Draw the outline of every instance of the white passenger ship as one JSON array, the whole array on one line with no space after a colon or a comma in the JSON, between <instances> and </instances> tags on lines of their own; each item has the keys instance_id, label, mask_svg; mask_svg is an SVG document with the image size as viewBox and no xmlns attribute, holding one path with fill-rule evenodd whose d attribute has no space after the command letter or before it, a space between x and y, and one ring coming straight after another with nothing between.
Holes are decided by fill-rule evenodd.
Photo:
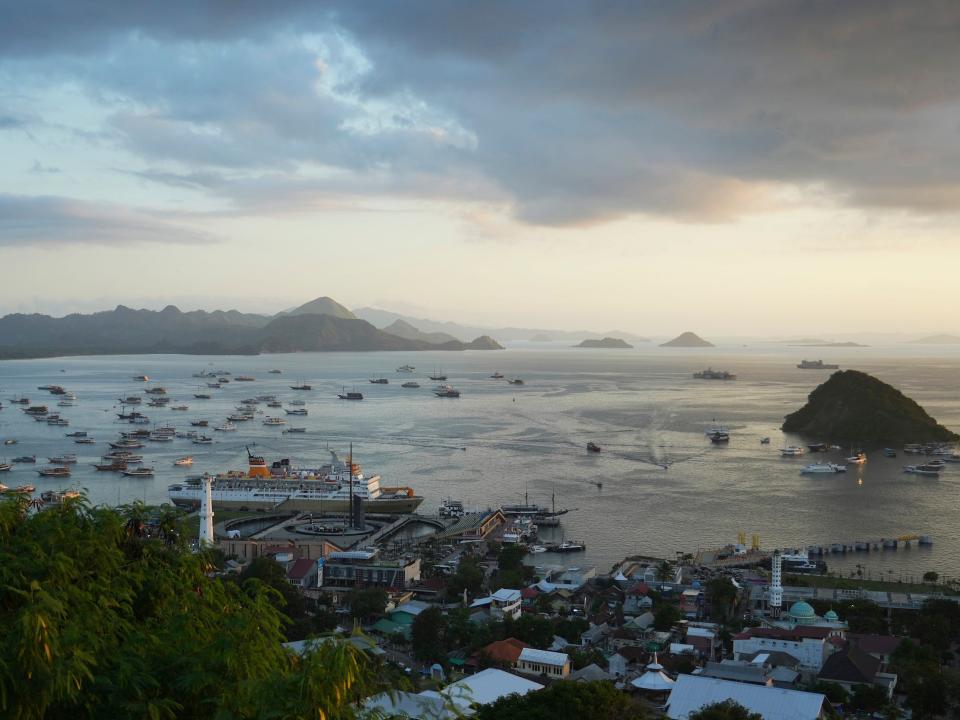
<instances>
[{"instance_id":1,"label":"white passenger ship","mask_svg":"<svg viewBox=\"0 0 960 720\"><path fill-rule=\"evenodd\" d=\"M415 495L411 487L381 487L379 475L364 476L359 465L342 461L335 452L331 451L331 463L317 468L294 468L287 459L276 461L269 467L263 457L254 455L248 451L249 468L247 472L233 471L217 475L212 483L212 499L215 507L256 510L277 509L340 513L349 511L351 493L362 499L365 512L378 513L412 513L422 502L424 498ZM190 508L199 507L203 490L200 476L170 485L167 490L171 501L177 506Z\"/></svg>"}]
</instances>

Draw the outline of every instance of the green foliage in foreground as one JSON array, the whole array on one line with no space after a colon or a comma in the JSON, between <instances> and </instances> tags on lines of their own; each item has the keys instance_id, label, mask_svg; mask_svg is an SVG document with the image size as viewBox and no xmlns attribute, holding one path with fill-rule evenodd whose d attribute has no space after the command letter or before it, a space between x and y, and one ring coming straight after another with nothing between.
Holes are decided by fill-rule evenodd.
<instances>
[{"instance_id":1,"label":"green foliage in foreground","mask_svg":"<svg viewBox=\"0 0 960 720\"><path fill-rule=\"evenodd\" d=\"M341 720L356 716L352 702L381 690L374 681L378 671L362 653L343 643L324 643L301 659L283 649L281 595L256 578L237 583L208 578L209 557L192 553L181 544L143 539L121 511L92 507L82 498L30 515L22 498L0 500L0 702L0 716L19 719L70 717L74 720L89 718L317 718Z\"/></svg>"},{"instance_id":2,"label":"green foliage in foreground","mask_svg":"<svg viewBox=\"0 0 960 720\"><path fill-rule=\"evenodd\" d=\"M646 716L643 708L627 695L615 689L611 683L602 681L583 683L567 680L554 683L544 689L524 695L510 695L492 704L480 707L476 715L477 720L559 720L563 718L576 718L580 720L643 720Z\"/></svg>"},{"instance_id":3,"label":"green foliage in foreground","mask_svg":"<svg viewBox=\"0 0 960 720\"><path fill-rule=\"evenodd\" d=\"M762 716L757 713L751 713L748 709L732 700L725 701L711 704L703 707L699 710L689 716L689 720L762 720Z\"/></svg>"}]
</instances>

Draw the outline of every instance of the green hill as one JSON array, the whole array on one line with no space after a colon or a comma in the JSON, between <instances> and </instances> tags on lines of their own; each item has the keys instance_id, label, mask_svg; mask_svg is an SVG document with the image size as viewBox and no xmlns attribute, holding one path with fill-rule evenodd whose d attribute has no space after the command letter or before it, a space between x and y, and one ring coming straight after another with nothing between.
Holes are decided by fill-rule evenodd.
<instances>
[{"instance_id":1,"label":"green hill","mask_svg":"<svg viewBox=\"0 0 960 720\"><path fill-rule=\"evenodd\" d=\"M863 372L852 370L835 372L809 395L807 404L784 419L782 430L814 437L855 442L900 443L931 441L954 441L960 436L941 425L914 401L895 388Z\"/></svg>"}]
</instances>

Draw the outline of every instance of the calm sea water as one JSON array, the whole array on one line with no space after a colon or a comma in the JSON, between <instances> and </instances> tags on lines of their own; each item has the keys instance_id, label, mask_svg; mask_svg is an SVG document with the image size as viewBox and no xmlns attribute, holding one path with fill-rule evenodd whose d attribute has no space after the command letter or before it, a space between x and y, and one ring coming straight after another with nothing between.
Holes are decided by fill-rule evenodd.
<instances>
[{"instance_id":1,"label":"calm sea water","mask_svg":"<svg viewBox=\"0 0 960 720\"><path fill-rule=\"evenodd\" d=\"M665 555L736 542L738 532L760 535L763 547L821 544L915 533L933 535L934 547L853 555L830 563L832 568L849 570L860 562L872 576L919 577L925 570L960 576L960 526L955 509L960 465L949 467L938 480L902 474L905 457L890 459L869 447L867 465L838 476L801 476L800 467L815 460L840 460L847 452L782 459L777 448L814 439L787 436L778 429L784 415L803 404L808 393L830 373L795 368L804 355L870 372L905 391L945 425L960 430L960 349L909 346L849 349L811 349L766 345L696 349L588 350L533 344L496 352L439 353L325 353L244 357L130 356L0 362L0 437L17 439L19 444L0 448L6 457L76 452L81 458L69 482L40 478L30 465L0 476L5 485L34 484L39 489L84 486L95 503L165 502L167 485L188 474L245 467L245 445L253 445L270 460L286 456L301 464L326 461L328 447L345 453L350 442L365 472L382 474L385 485L410 485L426 498L422 511L433 511L449 495L477 508L522 501L525 493L536 502L575 509L549 537L585 540L587 555L560 559L540 555L543 562L594 563L602 570L631 552ZM187 403L189 412L140 407L154 422L189 430L190 419L208 418L217 444L196 447L187 440L150 445L142 450L157 473L154 479L131 479L94 471L90 464L107 450L106 441L133 427L117 420L118 398L145 390L131 375L145 374L167 389L172 404ZM307 435L289 435L262 425L263 415L227 435L213 430L242 399L263 394L307 400L308 417L287 417L289 424L308 427ZM192 398L204 382L191 374L216 368L256 376L256 383L229 383L208 401ZM7 401L23 394L70 419L68 429L36 423ZM440 368L463 394L460 399L437 399L427 374ZM55 408L57 399L36 388L49 383L62 385L79 396L75 407ZM712 447L703 430L716 419L733 433L729 447ZM735 382L693 380L691 373L709 366L739 374ZM84 429L97 439L97 446L76 445L64 434ZM364 402L340 402L335 396L343 387L364 392ZM488 378L496 371L525 379L523 387ZM174 468L173 459L190 453L196 460L192 469ZM287 388L301 378L314 386L311 393L298 393ZM604 445L604 453L588 456L584 446L589 439ZM406 362L418 366L412 376L393 371ZM411 377L422 383L419 391L399 387ZM390 385L369 385L368 377L388 376Z\"/></svg>"}]
</instances>

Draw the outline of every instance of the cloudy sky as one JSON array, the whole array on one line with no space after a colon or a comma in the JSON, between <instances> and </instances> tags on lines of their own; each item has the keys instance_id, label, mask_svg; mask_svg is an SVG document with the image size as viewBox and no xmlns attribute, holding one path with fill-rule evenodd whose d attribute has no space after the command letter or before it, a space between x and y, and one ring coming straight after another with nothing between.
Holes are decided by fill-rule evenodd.
<instances>
[{"instance_id":1,"label":"cloudy sky","mask_svg":"<svg viewBox=\"0 0 960 720\"><path fill-rule=\"evenodd\" d=\"M0 311L85 312L118 304L273 311L324 294L353 307L371 304L430 317L479 323L622 329L654 334L693 329L709 334L839 333L856 330L958 331L960 247L960 6L954 2L809 1L639 2L292 2L169 0L163 3L35 1L0 5Z\"/></svg>"}]
</instances>

